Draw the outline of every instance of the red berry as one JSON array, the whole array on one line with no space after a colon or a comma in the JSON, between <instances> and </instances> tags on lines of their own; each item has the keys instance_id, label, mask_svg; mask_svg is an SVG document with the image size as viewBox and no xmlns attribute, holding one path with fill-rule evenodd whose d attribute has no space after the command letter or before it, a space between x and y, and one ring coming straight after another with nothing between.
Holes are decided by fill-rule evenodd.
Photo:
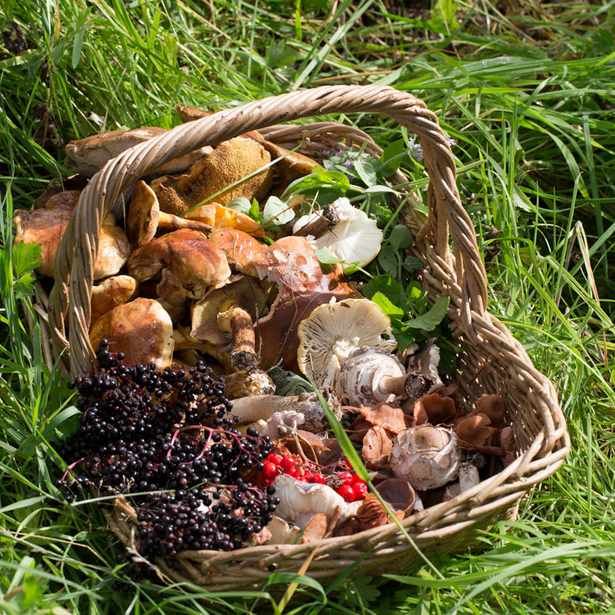
<instances>
[{"instance_id":1,"label":"red berry","mask_svg":"<svg viewBox=\"0 0 615 615\"><path fill-rule=\"evenodd\" d=\"M355 473L353 473L352 476L352 483L360 483L365 482Z\"/></svg>"},{"instance_id":2,"label":"red berry","mask_svg":"<svg viewBox=\"0 0 615 615\"><path fill-rule=\"evenodd\" d=\"M287 472L288 472L290 468L296 468L296 466L294 460L289 456L284 456L281 460L280 464L279 464L282 469Z\"/></svg>"},{"instance_id":3,"label":"red berry","mask_svg":"<svg viewBox=\"0 0 615 615\"><path fill-rule=\"evenodd\" d=\"M319 472L315 472L311 474L311 478L310 482L315 483L322 484L326 484L326 480L324 476L320 473Z\"/></svg>"},{"instance_id":4,"label":"red berry","mask_svg":"<svg viewBox=\"0 0 615 615\"><path fill-rule=\"evenodd\" d=\"M281 455L274 453L269 453L267 456L266 460L272 463L278 467L281 463L283 458Z\"/></svg>"},{"instance_id":5,"label":"red berry","mask_svg":"<svg viewBox=\"0 0 615 615\"><path fill-rule=\"evenodd\" d=\"M337 473L338 478L345 484L347 483L351 483L352 481L353 474L350 472L346 471L342 471Z\"/></svg>"},{"instance_id":6,"label":"red berry","mask_svg":"<svg viewBox=\"0 0 615 615\"><path fill-rule=\"evenodd\" d=\"M284 472L289 476L290 476L294 478L299 478L299 472L297 468L293 465L292 467Z\"/></svg>"},{"instance_id":7,"label":"red berry","mask_svg":"<svg viewBox=\"0 0 615 615\"><path fill-rule=\"evenodd\" d=\"M344 498L345 501L352 502L355 498L353 489L349 484L344 484L337 489L337 493Z\"/></svg>"},{"instance_id":8,"label":"red berry","mask_svg":"<svg viewBox=\"0 0 615 615\"><path fill-rule=\"evenodd\" d=\"M354 496L355 501L356 500L362 499L367 495L368 491L368 485L364 482L356 482L352 484L352 489Z\"/></svg>"},{"instance_id":9,"label":"red berry","mask_svg":"<svg viewBox=\"0 0 615 615\"><path fill-rule=\"evenodd\" d=\"M262 472L265 479L272 479L278 475L278 469L276 465L269 461L264 461Z\"/></svg>"}]
</instances>

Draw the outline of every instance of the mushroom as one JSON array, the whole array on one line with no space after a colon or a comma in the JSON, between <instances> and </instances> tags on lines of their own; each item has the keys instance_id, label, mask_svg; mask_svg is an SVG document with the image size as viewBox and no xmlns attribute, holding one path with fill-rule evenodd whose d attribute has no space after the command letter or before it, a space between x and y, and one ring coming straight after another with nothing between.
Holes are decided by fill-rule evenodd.
<instances>
[{"instance_id":1,"label":"mushroom","mask_svg":"<svg viewBox=\"0 0 615 615\"><path fill-rule=\"evenodd\" d=\"M111 310L118 305L128 302L134 295L137 287L137 283L135 279L126 275L119 275L105 279L100 284L92 286L91 305L91 322L94 323L104 314Z\"/></svg>"},{"instance_id":2,"label":"mushroom","mask_svg":"<svg viewBox=\"0 0 615 615\"><path fill-rule=\"evenodd\" d=\"M202 298L209 289L221 286L230 278L231 272L225 255L200 232L188 229L181 229L162 236L143 245L133 252L127 263L128 273L140 282L151 279L160 274L160 281L157 286L157 293L163 305L177 314L181 314L186 299L197 300Z\"/></svg>"},{"instance_id":3,"label":"mushroom","mask_svg":"<svg viewBox=\"0 0 615 615\"><path fill-rule=\"evenodd\" d=\"M275 391L275 386L267 373L256 368L236 371L224 376L225 394L229 399L233 400L239 398L251 398L257 396L265 396L272 395Z\"/></svg>"},{"instance_id":4,"label":"mushroom","mask_svg":"<svg viewBox=\"0 0 615 615\"><path fill-rule=\"evenodd\" d=\"M376 222L363 211L353 206L347 198L342 197L329 206L329 215L333 216L336 222L330 229L315 239L315 245L317 249L327 249L343 264L348 266L353 265L363 267L373 260L379 253L383 239L383 233L378 227ZM308 214L309 217L303 217L296 221L294 229L300 230L304 226L315 221L313 215Z\"/></svg>"},{"instance_id":5,"label":"mushroom","mask_svg":"<svg viewBox=\"0 0 615 615\"><path fill-rule=\"evenodd\" d=\"M119 155L128 149L138 144L165 133L165 129L157 127L144 127L130 130L119 130L93 135L83 139L70 141L65 148L66 153L74 168L81 174L88 177L93 175L111 159ZM170 160L158 169L158 173L176 173L184 171L199 159L212 151L212 147L206 146L183 156Z\"/></svg>"},{"instance_id":6,"label":"mushroom","mask_svg":"<svg viewBox=\"0 0 615 615\"><path fill-rule=\"evenodd\" d=\"M454 428L455 432L460 440L460 444L466 448L479 450L482 448L492 446L497 443L498 435L500 430L492 425L491 419L485 413L477 412L462 417L456 421Z\"/></svg>"},{"instance_id":7,"label":"mushroom","mask_svg":"<svg viewBox=\"0 0 615 615\"><path fill-rule=\"evenodd\" d=\"M209 355L222 365L226 371L231 369L229 354L225 348L205 341L192 338L188 329L183 327L178 327L173 332L174 343L175 351L184 354L184 356L190 355L194 358L194 353L201 353ZM182 360L186 361L186 357Z\"/></svg>"},{"instance_id":8,"label":"mushroom","mask_svg":"<svg viewBox=\"0 0 615 615\"><path fill-rule=\"evenodd\" d=\"M271 183L271 169L267 166L271 160L270 154L255 140L243 137L237 137L228 141L224 141L215 147L213 151L192 165L186 174L174 177L170 176L163 176L151 183L158 196L162 210L177 215L184 215L190 208L214 201L224 205L241 196L258 199L265 195Z\"/></svg>"},{"instance_id":9,"label":"mushroom","mask_svg":"<svg viewBox=\"0 0 615 615\"><path fill-rule=\"evenodd\" d=\"M388 478L375 485L375 488L383 499L395 510L400 510L406 513L412 510L416 500L416 493L410 483L405 480L397 478Z\"/></svg>"},{"instance_id":10,"label":"mushroom","mask_svg":"<svg viewBox=\"0 0 615 615\"><path fill-rule=\"evenodd\" d=\"M297 353L299 342L297 329L300 323L311 314L316 307L336 299L344 299L356 296L356 291L346 284L339 284L331 291L296 294L284 289L279 292L267 315L260 319L256 325L256 333L257 341L260 352L260 363L263 368L268 368L280 362L288 369L297 371Z\"/></svg>"},{"instance_id":11,"label":"mushroom","mask_svg":"<svg viewBox=\"0 0 615 615\"><path fill-rule=\"evenodd\" d=\"M434 425L446 423L450 423L457 417L457 411L455 403L451 397L443 396L438 393L433 393L420 397L414 404L413 411L413 415L416 425L427 423Z\"/></svg>"},{"instance_id":12,"label":"mushroom","mask_svg":"<svg viewBox=\"0 0 615 615\"><path fill-rule=\"evenodd\" d=\"M196 340L204 341L216 345L224 345L228 343L228 336L218 324L218 314L235 307L242 308L250 318L249 326L252 327L252 323L266 307L267 296L262 286L258 281L246 276L235 276L224 286L208 291L204 296L192 309L192 324L190 336Z\"/></svg>"},{"instance_id":13,"label":"mushroom","mask_svg":"<svg viewBox=\"0 0 615 615\"><path fill-rule=\"evenodd\" d=\"M269 247L261 243L250 235L242 231L235 229L216 229L210 236L211 243L226 254L227 259L230 265L240 272L253 277L258 277L258 273L257 268L266 267L270 261L270 254Z\"/></svg>"},{"instance_id":14,"label":"mushroom","mask_svg":"<svg viewBox=\"0 0 615 615\"><path fill-rule=\"evenodd\" d=\"M275 513L288 522L292 522L303 529L315 514L322 513L326 515L329 522L336 521L343 521L355 515L361 505L362 501L348 503L335 491L330 487L324 484L310 483L299 481L287 475L279 475L274 482L275 492L280 501Z\"/></svg>"},{"instance_id":15,"label":"mushroom","mask_svg":"<svg viewBox=\"0 0 615 615\"><path fill-rule=\"evenodd\" d=\"M261 138L261 143L274 159L279 159L274 168L275 175L280 184L285 187L292 181L298 178L311 173L319 165L315 160L296 151L289 150L272 142L266 140Z\"/></svg>"},{"instance_id":16,"label":"mushroom","mask_svg":"<svg viewBox=\"0 0 615 615\"><path fill-rule=\"evenodd\" d=\"M140 246L154 239L158 229L175 229L187 228L207 232L211 231L211 225L197 220L190 220L160 211L159 203L156 194L146 182L139 180L135 185L126 220L127 232L130 239L135 245Z\"/></svg>"},{"instance_id":17,"label":"mushroom","mask_svg":"<svg viewBox=\"0 0 615 615\"><path fill-rule=\"evenodd\" d=\"M292 410L302 414L305 419L305 423L315 427L319 424L324 427L326 420L324 413L316 396L312 394L300 394L302 395L285 397L274 395L265 395L233 399L231 412L238 420L239 424L253 423L260 420L268 420L274 413Z\"/></svg>"},{"instance_id":18,"label":"mushroom","mask_svg":"<svg viewBox=\"0 0 615 615\"><path fill-rule=\"evenodd\" d=\"M297 353L297 360L300 371L319 388L327 387L332 388L338 379L343 363L358 350L367 347L384 351L392 351L396 346L396 342L391 333L390 320L376 304L366 299L346 299L339 302L324 304L314 309L310 315L299 324L298 329L299 345Z\"/></svg>"},{"instance_id":19,"label":"mushroom","mask_svg":"<svg viewBox=\"0 0 615 615\"><path fill-rule=\"evenodd\" d=\"M97 320L92 327L90 334L90 343L95 350L103 339L108 339L110 351L124 353L126 363L132 365L142 363L153 363L158 369L162 369L170 365L174 346L173 333L173 325L170 317L161 304L154 300L142 298L138 298L128 303L115 307Z\"/></svg>"},{"instance_id":20,"label":"mushroom","mask_svg":"<svg viewBox=\"0 0 615 615\"><path fill-rule=\"evenodd\" d=\"M480 483L480 477L478 469L475 465L469 462L461 462L459 465L458 480L454 483L447 485L447 486L444 492L443 500L446 501L450 500Z\"/></svg>"},{"instance_id":21,"label":"mushroom","mask_svg":"<svg viewBox=\"0 0 615 615\"><path fill-rule=\"evenodd\" d=\"M242 212L232 208L224 206L218 203L211 203L200 206L190 209L185 215L188 220L193 220L196 222L201 222L214 228L225 228L236 229L257 237L264 237L264 231L262 226L249 216Z\"/></svg>"},{"instance_id":22,"label":"mushroom","mask_svg":"<svg viewBox=\"0 0 615 615\"><path fill-rule=\"evenodd\" d=\"M457 437L453 431L442 427L434 427L430 425L412 427L396 436L391 457L391 468L396 476L409 481L414 488L423 491L440 487L456 478L459 465L459 451L457 447Z\"/></svg>"},{"instance_id":23,"label":"mushroom","mask_svg":"<svg viewBox=\"0 0 615 615\"><path fill-rule=\"evenodd\" d=\"M14 217L16 228L15 243L33 243L41 246L41 260L38 270L41 274L51 277L54 275L54 266L55 256L64 232L69 224L79 199L80 191L64 191L51 196L42 207L29 211L16 209ZM113 216L109 215L103 222L99 238L98 252L94 264L94 280L114 275L121 269L130 253L130 245L123 231L115 225Z\"/></svg>"}]
</instances>

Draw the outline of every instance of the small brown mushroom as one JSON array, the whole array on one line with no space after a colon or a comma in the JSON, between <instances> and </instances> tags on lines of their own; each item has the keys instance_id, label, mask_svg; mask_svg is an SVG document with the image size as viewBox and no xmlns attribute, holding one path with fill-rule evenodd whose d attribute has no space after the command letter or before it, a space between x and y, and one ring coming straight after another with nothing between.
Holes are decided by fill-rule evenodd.
<instances>
[{"instance_id":1,"label":"small brown mushroom","mask_svg":"<svg viewBox=\"0 0 615 615\"><path fill-rule=\"evenodd\" d=\"M271 182L271 169L267 166L271 160L270 154L255 140L242 137L238 137L218 144L212 152L192 165L186 174L175 177L165 176L157 179L151 184L159 199L161 210L178 215L183 215L193 207L215 201L223 205L230 203L233 199L242 196L249 199L260 198L266 194Z\"/></svg>"},{"instance_id":2,"label":"small brown mushroom","mask_svg":"<svg viewBox=\"0 0 615 615\"><path fill-rule=\"evenodd\" d=\"M159 302L149 299L139 298L132 301L118 306L105 314L93 324L90 334L90 341L93 348L97 349L103 339L108 339L111 352L122 352L125 356L125 362L130 365L141 363L153 363L158 369L162 369L170 365L174 346L172 320Z\"/></svg>"},{"instance_id":3,"label":"small brown mushroom","mask_svg":"<svg viewBox=\"0 0 615 615\"><path fill-rule=\"evenodd\" d=\"M222 332L231 333L231 364L235 370L248 370L255 369L258 363L256 349L255 337L252 317L246 310L241 307L235 305L222 312L218 313L217 318L218 325Z\"/></svg>"},{"instance_id":4,"label":"small brown mushroom","mask_svg":"<svg viewBox=\"0 0 615 615\"><path fill-rule=\"evenodd\" d=\"M405 480L397 478L390 478L382 481L375 485L375 488L381 496L394 510L406 513L412 510L416 500L416 493L410 483Z\"/></svg>"},{"instance_id":5,"label":"small brown mushroom","mask_svg":"<svg viewBox=\"0 0 615 615\"><path fill-rule=\"evenodd\" d=\"M137 283L135 279L126 275L119 275L104 279L100 284L92 286L91 305L91 322L94 323L103 315L118 305L128 302L134 295L137 287Z\"/></svg>"},{"instance_id":6,"label":"small brown mushroom","mask_svg":"<svg viewBox=\"0 0 615 615\"><path fill-rule=\"evenodd\" d=\"M247 398L259 396L267 396L272 395L275 391L275 387L273 382L267 373L255 368L250 370L242 370L233 372L224 376L225 393L228 398L234 400L240 398Z\"/></svg>"},{"instance_id":7,"label":"small brown mushroom","mask_svg":"<svg viewBox=\"0 0 615 615\"><path fill-rule=\"evenodd\" d=\"M63 235L72 217L80 195L80 191L64 191L51 196L42 207L28 211L16 209L14 217L16 228L15 243L37 243L41 248L41 261L37 271L44 275L53 277L55 256ZM114 275L121 269L130 253L130 245L123 231L115 225L113 216L109 215L103 222L99 238L98 252L94 265L94 280Z\"/></svg>"},{"instance_id":8,"label":"small brown mushroom","mask_svg":"<svg viewBox=\"0 0 615 615\"><path fill-rule=\"evenodd\" d=\"M198 220L190 220L160 211L158 199L155 193L148 184L140 179L135 186L126 219L127 232L130 239L136 246L140 246L154 239L158 229L171 229L175 230L185 228L206 232L211 231L211 226Z\"/></svg>"},{"instance_id":9,"label":"small brown mushroom","mask_svg":"<svg viewBox=\"0 0 615 615\"><path fill-rule=\"evenodd\" d=\"M462 417L456 421L454 429L460 441L461 445L467 448L479 448L491 446L497 443L498 428L492 426L491 420L486 414L480 413L473 413Z\"/></svg>"},{"instance_id":10,"label":"small brown mushroom","mask_svg":"<svg viewBox=\"0 0 615 615\"><path fill-rule=\"evenodd\" d=\"M160 274L161 278L157 288L157 292L162 304L176 314L181 314L186 300L200 300L208 290L223 285L230 277L231 273L225 255L200 232L188 229L181 229L164 235L145 244L133 252L127 263L128 273L140 281L149 280Z\"/></svg>"},{"instance_id":11,"label":"small brown mushroom","mask_svg":"<svg viewBox=\"0 0 615 615\"><path fill-rule=\"evenodd\" d=\"M500 428L505 427L506 423L505 419L506 411L504 400L500 395L494 394L484 394L476 402L476 409L478 413L482 413L489 417L493 426Z\"/></svg>"},{"instance_id":12,"label":"small brown mushroom","mask_svg":"<svg viewBox=\"0 0 615 615\"><path fill-rule=\"evenodd\" d=\"M81 174L88 177L93 175L111 159L119 155L128 149L166 132L164 128L154 127L144 127L130 130L118 130L89 136L83 139L70 141L65 148L66 153L74 168ZM212 151L211 147L206 146L188 154L168 161L158 169L158 173L177 173L182 172L191 166L196 161Z\"/></svg>"},{"instance_id":13,"label":"small brown mushroom","mask_svg":"<svg viewBox=\"0 0 615 615\"><path fill-rule=\"evenodd\" d=\"M443 396L437 393L422 396L422 397L414 403L413 411L413 415L416 425L427 423L434 425L446 423L450 423L456 418L457 412L454 400L450 397Z\"/></svg>"}]
</instances>

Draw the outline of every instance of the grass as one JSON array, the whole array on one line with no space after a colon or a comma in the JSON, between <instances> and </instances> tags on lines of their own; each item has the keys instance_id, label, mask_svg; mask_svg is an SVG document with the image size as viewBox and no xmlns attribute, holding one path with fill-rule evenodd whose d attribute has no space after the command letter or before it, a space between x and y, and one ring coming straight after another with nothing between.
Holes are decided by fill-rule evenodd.
<instances>
[{"instance_id":1,"label":"grass","mask_svg":"<svg viewBox=\"0 0 615 615\"><path fill-rule=\"evenodd\" d=\"M433 10L407 8L421 3L343 0L241 1L5 0L0 8L0 31L5 32L17 22L25 36L23 53L12 53L8 37L0 61L0 493L0 613L248 613L261 605L263 612L350 613L607 613L615 600L615 436L612 430L615 380L612 270L615 254L615 2L472 2L438 1ZM437 558L438 576L427 566L393 578L361 578L347 571L323 590L309 578L297 580L305 601L276 606L269 592L272 584L288 585L288 577L274 575L261 593L217 595L199 589L133 581L122 551L105 530L102 516L85 507L66 507L52 482L62 464L54 448L73 417L68 386L57 371L46 369L37 330L27 326L34 318L28 273L28 255L11 250L13 208L28 208L50 180L66 174L61 144L99 130L152 124L171 127L177 120L172 109L178 102L216 109L293 88L342 83L387 83L423 97L456 143L462 197L474 220L490 277L490 307L525 345L537 366L555 381L572 436L573 450L567 464L523 501L519 521L503 522L481 536L483 552ZM375 116L360 115L341 119L359 124L383 145L399 137L397 127ZM410 167L413 179L420 183L421 169Z\"/></svg>"}]
</instances>

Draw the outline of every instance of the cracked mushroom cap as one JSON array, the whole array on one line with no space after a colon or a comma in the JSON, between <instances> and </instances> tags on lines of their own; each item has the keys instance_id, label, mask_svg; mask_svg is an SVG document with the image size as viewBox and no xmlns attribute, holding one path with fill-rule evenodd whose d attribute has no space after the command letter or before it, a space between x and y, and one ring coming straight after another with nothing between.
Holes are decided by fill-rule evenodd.
<instances>
[{"instance_id":1,"label":"cracked mushroom cap","mask_svg":"<svg viewBox=\"0 0 615 615\"><path fill-rule=\"evenodd\" d=\"M300 323L298 329L299 345L297 353L297 360L300 371L320 387L332 386L344 360L359 348L368 347L391 352L396 346L396 342L391 332L390 320L375 303L367 299L346 299L340 302L324 304L314 309L310 316Z\"/></svg>"},{"instance_id":2,"label":"cracked mushroom cap","mask_svg":"<svg viewBox=\"0 0 615 615\"><path fill-rule=\"evenodd\" d=\"M28 211L16 209L14 218L16 229L15 242L38 244L41 248L41 262L37 270L44 275L53 277L55 256L63 235L71 219L79 199L80 191L64 191L51 196L42 207ZM94 266L94 278L99 279L114 275L119 272L129 256L131 247L122 229L115 225L113 217L109 215L104 221L100 231L98 251Z\"/></svg>"},{"instance_id":3,"label":"cracked mushroom cap","mask_svg":"<svg viewBox=\"0 0 615 615\"><path fill-rule=\"evenodd\" d=\"M103 339L108 339L111 352L124 352L126 364L153 363L159 369L163 369L171 364L174 345L173 332L173 324L169 315L160 303L152 299L138 298L133 301L116 307L105 314L94 323L90 333L90 341L93 348L97 349Z\"/></svg>"},{"instance_id":4,"label":"cracked mushroom cap","mask_svg":"<svg viewBox=\"0 0 615 615\"><path fill-rule=\"evenodd\" d=\"M153 182L152 186L157 193L162 211L183 216L191 207L215 201L225 206L237 197L260 198L265 195L271 184L271 168L260 170L272 160L269 152L256 140L243 137L237 137L221 143L210 153L192 165L186 174L175 177L168 176L159 178Z\"/></svg>"},{"instance_id":5,"label":"cracked mushroom cap","mask_svg":"<svg viewBox=\"0 0 615 615\"><path fill-rule=\"evenodd\" d=\"M269 247L258 241L250 235L242 231L235 229L217 229L210 236L211 243L225 253L230 265L240 272L253 277L258 277L258 268L265 267L271 262L271 258Z\"/></svg>"},{"instance_id":6,"label":"cracked mushroom cap","mask_svg":"<svg viewBox=\"0 0 615 615\"><path fill-rule=\"evenodd\" d=\"M94 323L103 315L111 310L118 305L128 302L134 295L137 287L137 283L135 279L126 275L119 275L105 279L99 284L92 287L91 304L91 322Z\"/></svg>"}]
</instances>

